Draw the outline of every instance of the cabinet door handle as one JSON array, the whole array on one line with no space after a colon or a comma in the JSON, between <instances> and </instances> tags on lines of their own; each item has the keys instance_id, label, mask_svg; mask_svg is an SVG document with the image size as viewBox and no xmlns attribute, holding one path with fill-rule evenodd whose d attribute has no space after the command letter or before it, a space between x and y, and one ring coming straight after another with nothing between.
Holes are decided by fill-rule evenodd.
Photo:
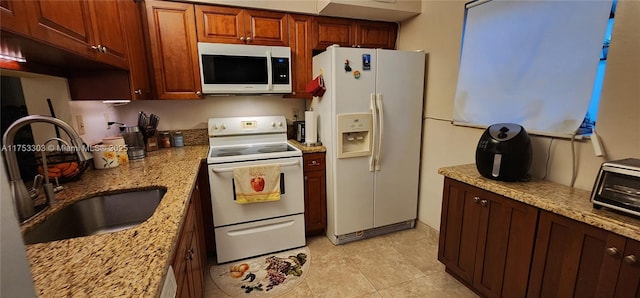
<instances>
[{"instance_id":1,"label":"cabinet door handle","mask_svg":"<svg viewBox=\"0 0 640 298\"><path fill-rule=\"evenodd\" d=\"M638 260L636 256L634 255L629 255L627 256L626 256L622 259L627 263L633 265L638 263Z\"/></svg>"},{"instance_id":2,"label":"cabinet door handle","mask_svg":"<svg viewBox=\"0 0 640 298\"><path fill-rule=\"evenodd\" d=\"M606 253L611 256L615 256L619 254L619 250L615 247L610 247L606 249Z\"/></svg>"},{"instance_id":3,"label":"cabinet door handle","mask_svg":"<svg viewBox=\"0 0 640 298\"><path fill-rule=\"evenodd\" d=\"M101 45L94 45L90 47L92 48L90 49L92 49L99 52L101 51Z\"/></svg>"},{"instance_id":4,"label":"cabinet door handle","mask_svg":"<svg viewBox=\"0 0 640 298\"><path fill-rule=\"evenodd\" d=\"M246 40L247 42L251 42L252 38L251 37L247 37Z\"/></svg>"},{"instance_id":5,"label":"cabinet door handle","mask_svg":"<svg viewBox=\"0 0 640 298\"><path fill-rule=\"evenodd\" d=\"M486 207L488 205L488 201L486 200L481 200L480 202L481 206Z\"/></svg>"},{"instance_id":6,"label":"cabinet door handle","mask_svg":"<svg viewBox=\"0 0 640 298\"><path fill-rule=\"evenodd\" d=\"M476 203L476 204L480 202L480 198L477 196L475 196L474 199L474 203Z\"/></svg>"},{"instance_id":7,"label":"cabinet door handle","mask_svg":"<svg viewBox=\"0 0 640 298\"><path fill-rule=\"evenodd\" d=\"M304 179L305 181L309 179L308 178L307 176L304 176Z\"/></svg>"},{"instance_id":8,"label":"cabinet door handle","mask_svg":"<svg viewBox=\"0 0 640 298\"><path fill-rule=\"evenodd\" d=\"M142 94L142 90L140 89L138 89L134 91L135 94L140 95Z\"/></svg>"},{"instance_id":9,"label":"cabinet door handle","mask_svg":"<svg viewBox=\"0 0 640 298\"><path fill-rule=\"evenodd\" d=\"M200 91L196 91L196 95L200 97L202 96L202 92Z\"/></svg>"},{"instance_id":10,"label":"cabinet door handle","mask_svg":"<svg viewBox=\"0 0 640 298\"><path fill-rule=\"evenodd\" d=\"M239 38L239 40L244 41L245 39L245 37L243 36Z\"/></svg>"},{"instance_id":11,"label":"cabinet door handle","mask_svg":"<svg viewBox=\"0 0 640 298\"><path fill-rule=\"evenodd\" d=\"M106 47L105 46L101 46L100 52L101 51L103 53L107 53L108 51Z\"/></svg>"}]
</instances>

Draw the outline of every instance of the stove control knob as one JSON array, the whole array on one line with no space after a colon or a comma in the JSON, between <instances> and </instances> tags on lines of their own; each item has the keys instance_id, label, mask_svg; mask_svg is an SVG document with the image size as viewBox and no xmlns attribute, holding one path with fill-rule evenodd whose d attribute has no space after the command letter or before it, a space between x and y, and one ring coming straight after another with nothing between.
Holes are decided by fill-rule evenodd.
<instances>
[{"instance_id":1,"label":"stove control knob","mask_svg":"<svg viewBox=\"0 0 640 298\"><path fill-rule=\"evenodd\" d=\"M275 128L276 127L276 123L274 122L273 121L271 126Z\"/></svg>"},{"instance_id":2,"label":"stove control knob","mask_svg":"<svg viewBox=\"0 0 640 298\"><path fill-rule=\"evenodd\" d=\"M214 130L218 130L219 128L220 127L216 124L214 124L213 128Z\"/></svg>"},{"instance_id":3,"label":"stove control knob","mask_svg":"<svg viewBox=\"0 0 640 298\"><path fill-rule=\"evenodd\" d=\"M222 130L226 129L226 125L224 124L222 124L221 127L221 129L224 129Z\"/></svg>"},{"instance_id":4,"label":"stove control knob","mask_svg":"<svg viewBox=\"0 0 640 298\"><path fill-rule=\"evenodd\" d=\"M279 122L278 123L278 127L283 127L283 123L281 121Z\"/></svg>"}]
</instances>

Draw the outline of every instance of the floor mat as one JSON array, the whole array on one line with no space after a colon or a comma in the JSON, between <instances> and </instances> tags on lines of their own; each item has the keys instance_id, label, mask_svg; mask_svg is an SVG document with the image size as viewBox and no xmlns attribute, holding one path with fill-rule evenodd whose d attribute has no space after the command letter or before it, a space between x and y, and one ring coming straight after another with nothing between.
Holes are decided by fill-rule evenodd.
<instances>
[{"instance_id":1,"label":"floor mat","mask_svg":"<svg viewBox=\"0 0 640 298\"><path fill-rule=\"evenodd\" d=\"M269 254L262 256L225 264L211 266L210 271L210 277L216 285L228 295L235 297L246 297L250 296L259 297L274 297L285 293L291 290L303 280L309 270L310 264L310 252L307 247L303 247L278 253Z\"/></svg>"}]
</instances>

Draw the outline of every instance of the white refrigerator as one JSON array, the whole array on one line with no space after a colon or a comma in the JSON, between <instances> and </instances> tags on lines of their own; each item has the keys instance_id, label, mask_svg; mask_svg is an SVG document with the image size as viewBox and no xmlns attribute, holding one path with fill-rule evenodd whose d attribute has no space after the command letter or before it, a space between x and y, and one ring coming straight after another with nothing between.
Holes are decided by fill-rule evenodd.
<instances>
[{"instance_id":1,"label":"white refrigerator","mask_svg":"<svg viewBox=\"0 0 640 298\"><path fill-rule=\"evenodd\" d=\"M318 138L326 146L327 224L327 235L335 245L413 227L417 216L417 209L422 127L425 53L421 51L404 51L356 48L343 48L331 45L325 52L313 57L313 76L323 75L326 91L322 97L314 97L310 105L317 115Z\"/></svg>"}]
</instances>

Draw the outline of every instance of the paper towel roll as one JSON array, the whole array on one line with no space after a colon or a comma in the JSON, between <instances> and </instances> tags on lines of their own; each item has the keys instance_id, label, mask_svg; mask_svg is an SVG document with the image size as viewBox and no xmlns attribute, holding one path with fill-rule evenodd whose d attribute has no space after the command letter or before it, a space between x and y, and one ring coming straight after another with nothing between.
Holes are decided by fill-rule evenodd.
<instances>
[{"instance_id":1,"label":"paper towel roll","mask_svg":"<svg viewBox=\"0 0 640 298\"><path fill-rule=\"evenodd\" d=\"M316 143L317 141L317 121L315 111L305 111L305 144L308 145L312 145Z\"/></svg>"}]
</instances>

